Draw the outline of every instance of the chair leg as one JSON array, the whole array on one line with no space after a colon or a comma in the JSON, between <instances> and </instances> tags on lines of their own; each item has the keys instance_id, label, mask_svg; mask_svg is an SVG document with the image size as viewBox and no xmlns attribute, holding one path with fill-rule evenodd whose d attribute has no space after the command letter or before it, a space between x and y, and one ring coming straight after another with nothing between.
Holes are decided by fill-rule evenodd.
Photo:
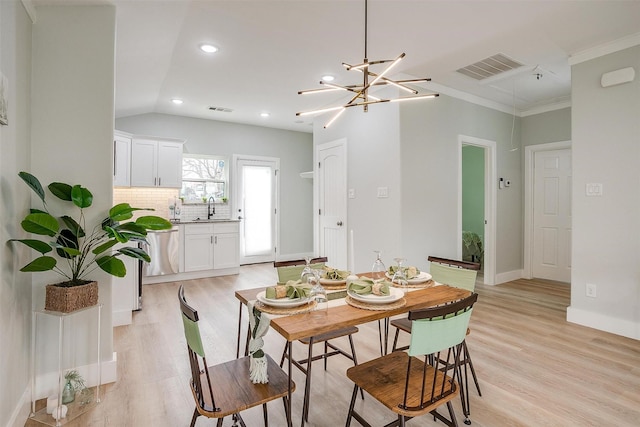
<instances>
[{"instance_id":1,"label":"chair leg","mask_svg":"<svg viewBox=\"0 0 640 427\"><path fill-rule=\"evenodd\" d=\"M268 415L267 406L265 402L262 406L263 406L263 413L264 423L265 427L268 427Z\"/></svg>"},{"instance_id":2,"label":"chair leg","mask_svg":"<svg viewBox=\"0 0 640 427\"><path fill-rule=\"evenodd\" d=\"M285 360L286 354L287 356L287 350L288 344L289 343L285 342L285 347L284 347L279 367L282 368Z\"/></svg>"},{"instance_id":3,"label":"chair leg","mask_svg":"<svg viewBox=\"0 0 640 427\"><path fill-rule=\"evenodd\" d=\"M286 396L284 397L283 398L284 410L287 423L287 427L292 427L292 421L290 415L291 415L289 410L288 409L288 400Z\"/></svg>"},{"instance_id":4,"label":"chair leg","mask_svg":"<svg viewBox=\"0 0 640 427\"><path fill-rule=\"evenodd\" d=\"M451 401L449 401L447 402L447 406L450 416L451 424L453 427L457 427L457 422Z\"/></svg>"},{"instance_id":5,"label":"chair leg","mask_svg":"<svg viewBox=\"0 0 640 427\"><path fill-rule=\"evenodd\" d=\"M399 337L399 333L400 331L397 327L396 329L393 344L392 348L392 352L396 351L398 339Z\"/></svg>"},{"instance_id":6,"label":"chair leg","mask_svg":"<svg viewBox=\"0 0 640 427\"><path fill-rule=\"evenodd\" d=\"M304 425L304 420L308 421L309 404L309 400L311 377L311 373L313 353L313 346L314 344L312 336L308 345L309 349L308 350L307 369L306 373L305 390L304 395L303 406L302 425ZM325 360L326 363L326 357Z\"/></svg>"},{"instance_id":7,"label":"chair leg","mask_svg":"<svg viewBox=\"0 0 640 427\"><path fill-rule=\"evenodd\" d=\"M196 420L200 414L199 413L197 409L197 407L194 411L191 422L190 427L194 427L196 422Z\"/></svg>"},{"instance_id":8,"label":"chair leg","mask_svg":"<svg viewBox=\"0 0 640 427\"><path fill-rule=\"evenodd\" d=\"M326 355L328 352L328 341L325 341L324 344L324 369L326 372L327 368L327 364L328 358Z\"/></svg>"},{"instance_id":9,"label":"chair leg","mask_svg":"<svg viewBox=\"0 0 640 427\"><path fill-rule=\"evenodd\" d=\"M218 427L222 427L224 418L219 418L217 421L216 426Z\"/></svg>"},{"instance_id":10,"label":"chair leg","mask_svg":"<svg viewBox=\"0 0 640 427\"><path fill-rule=\"evenodd\" d=\"M357 358L355 348L353 341L352 335L349 335L348 338L351 350L351 353L354 364L354 366L357 366L358 362L357 363ZM361 398L364 400L364 394L362 389L360 389Z\"/></svg>"},{"instance_id":11,"label":"chair leg","mask_svg":"<svg viewBox=\"0 0 640 427\"><path fill-rule=\"evenodd\" d=\"M356 384L353 391L349 409L349 411L347 416L346 423L345 427L350 427L352 415L355 404L355 402L357 394L359 388Z\"/></svg>"},{"instance_id":12,"label":"chair leg","mask_svg":"<svg viewBox=\"0 0 640 427\"><path fill-rule=\"evenodd\" d=\"M466 344L466 340L463 341L464 358L463 360L469 365L475 385L478 392L479 396L482 396L478 381L477 376L474 369L471 357Z\"/></svg>"}]
</instances>

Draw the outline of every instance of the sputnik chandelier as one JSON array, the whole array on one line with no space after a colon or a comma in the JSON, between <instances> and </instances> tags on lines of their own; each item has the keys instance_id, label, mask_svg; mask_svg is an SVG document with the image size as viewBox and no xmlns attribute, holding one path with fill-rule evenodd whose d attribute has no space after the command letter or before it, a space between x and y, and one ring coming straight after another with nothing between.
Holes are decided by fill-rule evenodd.
<instances>
[{"instance_id":1,"label":"sputnik chandelier","mask_svg":"<svg viewBox=\"0 0 640 427\"><path fill-rule=\"evenodd\" d=\"M328 128L347 108L362 106L367 113L369 105L381 103L434 98L440 95L436 93L422 94L407 85L432 81L430 78L399 80L393 80L385 76L405 57L405 53L400 54L396 59L369 61L367 53L367 30L368 0L365 0L364 51L364 59L361 64L353 65L342 63L346 70L353 70L363 73L363 80L362 84L342 86L322 80L320 82L323 88L299 91L300 95L323 93L334 91L345 91L353 94L351 99L347 103L337 106L296 113L296 116L303 116L319 114L332 111L336 112L323 127ZM393 86L412 95L398 98L379 98L369 93L374 86ZM389 64L379 73L374 73L369 67L381 64Z\"/></svg>"}]
</instances>

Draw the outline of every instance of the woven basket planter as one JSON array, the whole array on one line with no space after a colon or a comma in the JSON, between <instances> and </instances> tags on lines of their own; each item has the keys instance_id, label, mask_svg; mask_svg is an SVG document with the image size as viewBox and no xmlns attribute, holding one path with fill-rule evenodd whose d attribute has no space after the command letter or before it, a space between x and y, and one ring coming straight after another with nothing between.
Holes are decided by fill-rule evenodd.
<instances>
[{"instance_id":1,"label":"woven basket planter","mask_svg":"<svg viewBox=\"0 0 640 427\"><path fill-rule=\"evenodd\" d=\"M45 309L58 312L69 313L77 310L96 305L98 302L98 283L94 281L84 285L69 287L64 287L53 284L46 285Z\"/></svg>"}]
</instances>

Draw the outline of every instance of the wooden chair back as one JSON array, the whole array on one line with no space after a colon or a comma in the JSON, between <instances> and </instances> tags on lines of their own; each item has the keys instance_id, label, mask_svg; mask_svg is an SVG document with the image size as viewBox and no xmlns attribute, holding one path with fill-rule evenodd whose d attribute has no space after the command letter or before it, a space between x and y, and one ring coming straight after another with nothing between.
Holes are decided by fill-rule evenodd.
<instances>
[{"instance_id":1,"label":"wooden chair back","mask_svg":"<svg viewBox=\"0 0 640 427\"><path fill-rule=\"evenodd\" d=\"M205 355L198 323L199 318L197 311L187 304L184 294L184 287L182 284L179 289L178 295L181 311L191 370L191 386L194 397L199 408L207 412L216 412L221 410L216 406L213 394L213 390Z\"/></svg>"},{"instance_id":2,"label":"wooden chair back","mask_svg":"<svg viewBox=\"0 0 640 427\"><path fill-rule=\"evenodd\" d=\"M456 287L462 288L474 292L477 273L480 268L480 264L471 262L461 261L429 256L428 259L430 262L430 273L434 281Z\"/></svg>"},{"instance_id":3,"label":"wooden chair back","mask_svg":"<svg viewBox=\"0 0 640 427\"><path fill-rule=\"evenodd\" d=\"M435 405L439 401L457 392L456 376L459 371L459 367L463 341L465 337L473 306L479 296L475 293L466 298L446 305L409 312L409 318L412 322L411 340L408 352L409 356L407 366L404 397L400 408L409 411L416 411ZM427 356L425 360L431 363L424 363L415 356Z\"/></svg>"}]
</instances>

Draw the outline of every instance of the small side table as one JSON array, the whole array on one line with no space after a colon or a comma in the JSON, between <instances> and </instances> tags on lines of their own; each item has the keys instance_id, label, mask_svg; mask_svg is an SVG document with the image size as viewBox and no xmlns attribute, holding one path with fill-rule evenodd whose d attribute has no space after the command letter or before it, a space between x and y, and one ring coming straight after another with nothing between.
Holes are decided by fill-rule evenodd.
<instances>
[{"instance_id":1,"label":"small side table","mask_svg":"<svg viewBox=\"0 0 640 427\"><path fill-rule=\"evenodd\" d=\"M58 312L46 310L34 310L32 317L32 353L31 394L31 411L30 418L46 425L58 427L86 412L100 402L100 388L102 381L101 357L100 353L101 347L101 318L102 304L93 306L67 313ZM95 389L95 398L88 402L78 402L79 397L67 406L68 410L65 418L55 420L52 415L46 413L46 407L37 411L35 410L36 370L36 350L38 326L38 319L44 316L58 318L58 384L57 391L58 405L56 409L59 414L62 404L62 391L64 386L63 349L63 344L65 323L65 319L69 319L69 322L73 321L79 313L94 311L97 319L97 332L98 378L98 383Z\"/></svg>"}]
</instances>

